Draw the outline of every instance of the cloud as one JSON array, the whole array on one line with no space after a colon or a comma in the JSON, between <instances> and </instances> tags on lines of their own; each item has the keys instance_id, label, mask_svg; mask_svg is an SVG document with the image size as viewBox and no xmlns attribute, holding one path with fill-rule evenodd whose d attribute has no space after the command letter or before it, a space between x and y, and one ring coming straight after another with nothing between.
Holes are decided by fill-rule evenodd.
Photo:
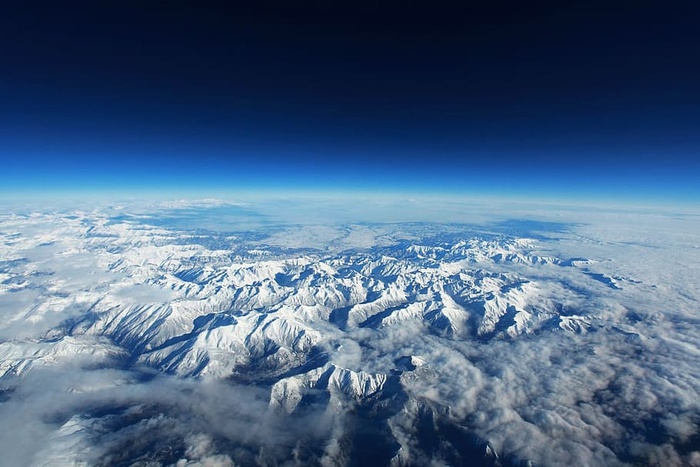
<instances>
[{"instance_id":1,"label":"cloud","mask_svg":"<svg viewBox=\"0 0 700 467\"><path fill-rule=\"evenodd\" d=\"M274 237L192 237L164 228L111 219L97 211L6 217L0 222L3 284L0 294L1 419L14 428L0 433L2 460L12 465L46 465L81 461L97 465L139 460L171 465L215 465L265 463L340 463L360 460L359 444L377 455L420 464L432 462L456 463L498 455L504 463L529 460L542 465L580 464L611 465L630 463L684 465L698 464L700 414L698 278L697 220L670 220L664 229L639 214L618 223L611 214L566 213L583 221L570 232L557 224L556 238L521 241L502 231L473 231L474 227L413 225L280 227ZM300 385L300 403L289 416L270 407L270 385L280 378L299 378L323 364L334 364L351 377L360 372L388 375L383 389L360 403L320 379L317 386ZM224 339L246 328L266 330L251 338L242 333L237 352L258 350L237 372L186 379L161 373L172 360L138 358L159 345L172 344L199 365L233 360ZM410 371L397 372L397 358L417 355L426 363ZM302 359L287 342L304 342L317 354ZM619 288L611 288L586 273L615 277ZM423 316L449 308L439 326ZM252 247L271 253L263 259L244 256ZM291 285L282 285L277 273L284 273ZM312 243L315 253L295 248ZM456 244L468 253L453 253Z\"/></svg>"},{"instance_id":2,"label":"cloud","mask_svg":"<svg viewBox=\"0 0 700 467\"><path fill-rule=\"evenodd\" d=\"M0 408L0 417L13 428L0 435L0 448L8 465L55 465L60 461L71 463L86 462L90 465L108 465L139 460L166 464L189 465L226 465L234 462L248 464L258 457L279 463L295 457L308 461L319 454L304 451L299 442L317 446L326 438L331 420L321 411L310 411L297 418L283 417L269 408L269 391L221 382L197 382L164 375L150 376L131 371L61 367L57 368L38 367L27 373Z\"/></svg>"}]
</instances>

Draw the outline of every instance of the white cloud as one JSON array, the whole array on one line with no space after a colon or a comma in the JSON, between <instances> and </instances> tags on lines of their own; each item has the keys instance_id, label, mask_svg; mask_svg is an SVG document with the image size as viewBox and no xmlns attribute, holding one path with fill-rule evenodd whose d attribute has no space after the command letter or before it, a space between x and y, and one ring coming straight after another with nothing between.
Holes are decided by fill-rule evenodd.
<instances>
[{"instance_id":1,"label":"white cloud","mask_svg":"<svg viewBox=\"0 0 700 467\"><path fill-rule=\"evenodd\" d=\"M504 459L528 459L544 465L578 464L607 465L629 462L680 465L698 463L700 338L697 334L700 291L700 227L697 216L561 209L548 213L528 207L517 213L538 219L577 221L572 230L560 229L550 241L534 232L526 242L498 229L516 229L525 238L528 229L516 223L496 225L512 213L497 211L486 226L401 224L277 226L274 236L215 234L203 238L112 216L108 210L11 215L0 218L0 340L2 401L0 417L16 429L0 433L2 459L14 465L44 464L144 456L177 465L221 465L259 461L335 462L358 455L352 445L367 437L379 443L393 436L403 460L449 462L471 443L475 452L493 450ZM361 408L340 393L329 399L324 386L304 388L289 417L269 408L269 381L308 371L328 363L357 373L382 374L400 382ZM181 357L191 363L195 380L144 372L144 362L163 370L177 365ZM397 358L419 355L426 364L394 376ZM423 318L449 307L441 321ZM359 419L366 409L379 425ZM246 256L249 250L265 250L269 255ZM310 255L293 249L307 246L317 251ZM205 205L181 203L176 208L201 208ZM437 433L445 439L443 444L428 441ZM616 289L595 277L615 280ZM457 205L443 208L456 216ZM481 240L469 242L481 230Z\"/></svg>"}]
</instances>

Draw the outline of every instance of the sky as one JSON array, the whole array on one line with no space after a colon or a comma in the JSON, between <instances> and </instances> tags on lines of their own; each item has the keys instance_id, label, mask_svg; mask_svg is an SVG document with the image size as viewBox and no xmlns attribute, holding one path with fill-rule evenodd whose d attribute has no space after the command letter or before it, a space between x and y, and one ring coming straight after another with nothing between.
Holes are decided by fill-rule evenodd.
<instances>
[{"instance_id":1,"label":"sky","mask_svg":"<svg viewBox=\"0 0 700 467\"><path fill-rule=\"evenodd\" d=\"M10 2L0 14L0 196L61 191L160 190L213 192L231 190L354 190L534 196L562 199L641 199L697 203L700 199L700 66L699 7L692 2L460 2L422 4L406 2L284 2L262 1L158 5L154 2Z\"/></svg>"}]
</instances>

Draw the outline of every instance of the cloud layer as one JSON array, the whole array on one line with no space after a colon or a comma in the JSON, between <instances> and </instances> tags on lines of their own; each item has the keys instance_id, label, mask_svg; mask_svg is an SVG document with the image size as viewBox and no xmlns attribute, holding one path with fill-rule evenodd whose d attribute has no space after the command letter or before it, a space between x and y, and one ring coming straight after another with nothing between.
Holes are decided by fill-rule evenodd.
<instances>
[{"instance_id":1,"label":"cloud layer","mask_svg":"<svg viewBox=\"0 0 700 467\"><path fill-rule=\"evenodd\" d=\"M52 465L80 462L98 466L137 462L176 465L392 463L396 465L438 463L628 464L696 465L700 460L700 344L698 330L698 217L654 213L567 211L552 214L567 223L542 222L542 213L528 212L529 222L501 222L508 212L495 212L491 224L288 224L220 231L182 229L181 221L209 208L202 203L153 206L155 217L145 208L118 208L5 214L0 221L0 418L14 428L0 434L3 460L13 465ZM169 208L176 212L177 226L164 223Z\"/></svg>"}]
</instances>

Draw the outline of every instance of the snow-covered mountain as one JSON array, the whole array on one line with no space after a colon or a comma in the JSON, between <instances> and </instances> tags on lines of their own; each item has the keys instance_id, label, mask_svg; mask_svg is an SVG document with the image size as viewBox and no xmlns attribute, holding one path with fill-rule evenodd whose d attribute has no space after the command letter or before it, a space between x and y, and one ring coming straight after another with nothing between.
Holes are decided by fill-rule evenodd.
<instances>
[{"instance_id":1,"label":"snow-covered mountain","mask_svg":"<svg viewBox=\"0 0 700 467\"><path fill-rule=\"evenodd\" d=\"M700 360L694 338L684 333L681 323L697 323L695 289L687 289L671 315L660 308L667 298L639 300L672 286L628 264L613 267L601 240L587 238L596 247L573 251L582 234L554 237L454 224L292 225L231 232L188 230L164 225L159 217L96 211L5 215L0 224L0 304L4 324L0 330L0 378L6 410L12 410L27 383L52 373L107 375L103 378L68 378L63 389L86 396L69 407L84 407L40 424L70 434L70 454L43 450L32 462L50 464L61 457L96 464L95 444L117 425L122 436L140 436L158 413L167 418L176 405L173 389L162 402L139 389L153 378L201 387L255 392L251 429L265 431L258 420L273 416L298 435L279 441L233 436L224 428L206 432L207 447L218 462L281 462L296 458L301 463L350 464L371 461L377 464L478 463L489 465L531 462L549 464L573 461L598 465L649 460L657 450L649 420L659 420L653 405L635 415L627 412L652 396L678 419L658 422L682 463L696 459L698 405L692 398L700 383L683 369ZM674 382L660 356L632 360L637 375L654 372L674 389L634 375L631 382L646 385L637 396L621 393L629 382L619 375L632 356L661 351L684 358L676 370L684 382ZM166 456L149 444L131 459L189 465L186 448ZM618 441L631 433L640 440L636 451ZM173 427L176 444L195 434ZM114 408L105 408L104 392L120 401ZM306 422L326 426L321 432L295 425ZM674 406L672 396L686 401L685 405Z\"/></svg>"}]
</instances>

